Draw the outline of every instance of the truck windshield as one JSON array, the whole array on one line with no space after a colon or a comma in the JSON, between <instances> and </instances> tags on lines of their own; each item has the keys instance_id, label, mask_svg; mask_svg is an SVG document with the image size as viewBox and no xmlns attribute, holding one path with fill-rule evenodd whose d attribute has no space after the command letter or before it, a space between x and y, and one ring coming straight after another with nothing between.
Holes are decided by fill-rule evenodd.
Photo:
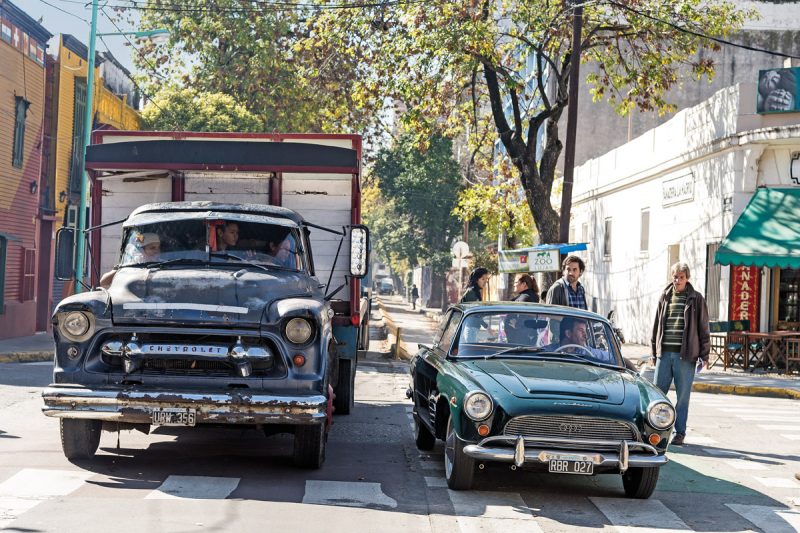
<instances>
[{"instance_id":1,"label":"truck windshield","mask_svg":"<svg viewBox=\"0 0 800 533\"><path fill-rule=\"evenodd\" d=\"M305 268L305 262L298 228L280 225L236 220L174 220L125 228L119 266L143 265L169 261L179 265L181 259L194 261L201 260L213 263L239 263L243 261L297 271Z\"/></svg>"}]
</instances>

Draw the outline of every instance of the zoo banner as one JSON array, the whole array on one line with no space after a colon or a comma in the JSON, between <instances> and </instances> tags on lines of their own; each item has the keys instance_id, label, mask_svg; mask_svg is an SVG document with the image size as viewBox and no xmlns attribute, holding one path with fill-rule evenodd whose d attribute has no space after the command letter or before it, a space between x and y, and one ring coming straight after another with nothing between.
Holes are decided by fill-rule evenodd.
<instances>
[{"instance_id":1,"label":"zoo banner","mask_svg":"<svg viewBox=\"0 0 800 533\"><path fill-rule=\"evenodd\" d=\"M506 273L522 273L539 272L560 271L559 250L532 251L522 250L501 250L498 255L499 257L499 271Z\"/></svg>"},{"instance_id":2,"label":"zoo banner","mask_svg":"<svg viewBox=\"0 0 800 533\"><path fill-rule=\"evenodd\" d=\"M750 326L750 331L758 331L759 325L760 281L760 268L752 266L731 266L731 281L729 319L733 321L740 320L749 320Z\"/></svg>"}]
</instances>

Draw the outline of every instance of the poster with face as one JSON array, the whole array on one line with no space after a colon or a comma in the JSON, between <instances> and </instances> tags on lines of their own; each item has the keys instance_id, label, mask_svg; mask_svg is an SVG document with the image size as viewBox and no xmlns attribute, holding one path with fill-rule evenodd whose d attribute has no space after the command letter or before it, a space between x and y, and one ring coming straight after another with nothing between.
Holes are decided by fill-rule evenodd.
<instances>
[{"instance_id":1,"label":"poster with face","mask_svg":"<svg viewBox=\"0 0 800 533\"><path fill-rule=\"evenodd\" d=\"M800 81L800 68L780 68L778 69L760 70L759 75L757 101L757 113L776 113L800 111L800 102L798 102L798 81Z\"/></svg>"}]
</instances>

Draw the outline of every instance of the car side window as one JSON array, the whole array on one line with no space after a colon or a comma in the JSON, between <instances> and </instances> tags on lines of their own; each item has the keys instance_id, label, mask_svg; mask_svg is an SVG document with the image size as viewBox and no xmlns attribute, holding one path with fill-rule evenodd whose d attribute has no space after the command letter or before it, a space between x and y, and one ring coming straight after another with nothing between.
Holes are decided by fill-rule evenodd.
<instances>
[{"instance_id":1,"label":"car side window","mask_svg":"<svg viewBox=\"0 0 800 533\"><path fill-rule=\"evenodd\" d=\"M448 350L457 331L461 319L462 313L458 311L452 311L448 321L442 332L442 334L436 345L437 346L444 351Z\"/></svg>"},{"instance_id":2,"label":"car side window","mask_svg":"<svg viewBox=\"0 0 800 533\"><path fill-rule=\"evenodd\" d=\"M593 325L594 346L600 350L609 351L611 345L608 341L606 334L606 329L603 324L595 321L592 325Z\"/></svg>"}]
</instances>

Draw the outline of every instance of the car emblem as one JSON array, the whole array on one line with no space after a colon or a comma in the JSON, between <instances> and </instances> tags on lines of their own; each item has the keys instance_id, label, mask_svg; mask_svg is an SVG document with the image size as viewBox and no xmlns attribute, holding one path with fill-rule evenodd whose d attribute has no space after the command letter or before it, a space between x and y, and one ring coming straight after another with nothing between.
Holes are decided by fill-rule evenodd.
<instances>
[{"instance_id":1,"label":"car emblem","mask_svg":"<svg viewBox=\"0 0 800 533\"><path fill-rule=\"evenodd\" d=\"M563 423L559 425L559 430L563 432L574 433L580 432L583 428L580 424L568 423Z\"/></svg>"}]
</instances>

